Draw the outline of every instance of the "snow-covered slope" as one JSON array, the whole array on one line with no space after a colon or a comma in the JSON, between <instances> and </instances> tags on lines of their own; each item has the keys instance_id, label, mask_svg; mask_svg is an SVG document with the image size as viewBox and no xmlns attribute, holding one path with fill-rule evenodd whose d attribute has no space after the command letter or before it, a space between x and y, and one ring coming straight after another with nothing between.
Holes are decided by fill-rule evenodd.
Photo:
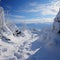
<instances>
[{"instance_id":1,"label":"snow-covered slope","mask_svg":"<svg viewBox=\"0 0 60 60\"><path fill-rule=\"evenodd\" d=\"M30 49L31 43L38 39L37 35L33 34L30 32L28 31L30 30L26 30L23 32L24 34L23 38L22 36L16 37L18 36L13 36L12 34L8 35L7 33L6 35L4 31L2 39L0 39L0 52L1 50L0 55L0 60L6 60L4 59L8 60L6 59L12 59L13 60L13 58L17 60L19 60L23 58L24 58L24 60L26 59L31 55L37 52L39 49L34 50L34 51ZM21 56L22 56L22 57L21 58Z\"/></svg>"},{"instance_id":2,"label":"snow-covered slope","mask_svg":"<svg viewBox=\"0 0 60 60\"><path fill-rule=\"evenodd\" d=\"M3 26L2 31L4 32L0 33L1 35L2 33L2 37L0 39L0 60L60 60L60 33L57 33L54 29L50 28L45 28L41 30L37 30L37 29L30 30L26 28L19 30L19 29L15 24L8 22L4 21L6 22L3 21L1 22L4 22L5 25ZM55 26L56 24L53 26L56 27L59 25L57 23L57 26ZM59 30L59 26L57 29L58 29L57 32Z\"/></svg>"},{"instance_id":3,"label":"snow-covered slope","mask_svg":"<svg viewBox=\"0 0 60 60\"><path fill-rule=\"evenodd\" d=\"M2 33L0 33L2 35L0 39L0 60L24 60L27 59L31 55L35 53L40 49L37 49L33 51L33 50L30 49L31 43L38 39L38 37L37 34L33 34L31 32L29 29L25 29L21 31L19 30L19 28L14 24L8 21L8 22L7 21L3 21L1 20L2 19L5 17L3 16L5 14L3 13L3 15L1 14L0 18L1 17L0 20L2 21L2 23L4 23L4 25L0 23L1 24L2 30L0 30L0 32L2 31ZM4 12L4 10L2 9L2 7L0 8L0 10L2 10L2 12ZM2 17L3 17L3 18ZM3 26L3 27L2 26ZM1 28L0 29L1 29Z\"/></svg>"},{"instance_id":4,"label":"snow-covered slope","mask_svg":"<svg viewBox=\"0 0 60 60\"><path fill-rule=\"evenodd\" d=\"M40 48L41 49L36 52L36 53L30 56L27 60L60 60L60 34L53 32L53 30L50 29L45 29L45 30L43 30L43 32L41 31L41 32L39 32L40 34L37 35L39 36L39 39L38 39L32 43L32 45L31 48L33 48L35 50L35 49ZM42 32L42 33L41 32Z\"/></svg>"},{"instance_id":5,"label":"snow-covered slope","mask_svg":"<svg viewBox=\"0 0 60 60\"><path fill-rule=\"evenodd\" d=\"M3 60L10 60L8 59L13 60L13 59L16 60L26 60L24 59L28 60L26 59L31 60L41 60L39 59L43 60L47 60L45 59L50 60L48 59L53 60L57 60L58 59L59 60L60 58L59 59L60 53L60 34L58 34L54 32L52 32L54 31L50 29L46 29L42 31L34 31L34 34L32 31L32 34L30 30L26 30L22 33L26 34L22 37L23 36L17 37L12 35L8 35L4 33L4 36L10 39L9 41L7 38L7 41L4 37L4 39L0 39L0 51L1 51L0 55L0 59ZM36 32L38 33L35 33Z\"/></svg>"}]
</instances>

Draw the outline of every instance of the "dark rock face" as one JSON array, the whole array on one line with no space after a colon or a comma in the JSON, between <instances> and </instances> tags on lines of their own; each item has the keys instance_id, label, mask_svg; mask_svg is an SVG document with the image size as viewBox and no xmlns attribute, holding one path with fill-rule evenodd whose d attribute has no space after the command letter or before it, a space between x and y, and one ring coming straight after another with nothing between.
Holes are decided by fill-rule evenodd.
<instances>
[{"instance_id":1,"label":"dark rock face","mask_svg":"<svg viewBox=\"0 0 60 60\"><path fill-rule=\"evenodd\" d=\"M60 30L58 32L60 35Z\"/></svg>"}]
</instances>

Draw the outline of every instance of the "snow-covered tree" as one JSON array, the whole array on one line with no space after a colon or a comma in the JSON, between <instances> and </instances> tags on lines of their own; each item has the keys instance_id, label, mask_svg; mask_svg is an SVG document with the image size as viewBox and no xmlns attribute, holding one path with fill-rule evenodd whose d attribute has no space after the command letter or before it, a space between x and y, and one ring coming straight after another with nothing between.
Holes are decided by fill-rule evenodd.
<instances>
[{"instance_id":1,"label":"snow-covered tree","mask_svg":"<svg viewBox=\"0 0 60 60\"><path fill-rule=\"evenodd\" d=\"M54 20L53 27L53 28L56 33L60 33L60 8L59 11Z\"/></svg>"},{"instance_id":2,"label":"snow-covered tree","mask_svg":"<svg viewBox=\"0 0 60 60\"><path fill-rule=\"evenodd\" d=\"M2 34L3 29L2 31L3 28L4 22L4 11L2 7L0 7L0 38Z\"/></svg>"}]
</instances>

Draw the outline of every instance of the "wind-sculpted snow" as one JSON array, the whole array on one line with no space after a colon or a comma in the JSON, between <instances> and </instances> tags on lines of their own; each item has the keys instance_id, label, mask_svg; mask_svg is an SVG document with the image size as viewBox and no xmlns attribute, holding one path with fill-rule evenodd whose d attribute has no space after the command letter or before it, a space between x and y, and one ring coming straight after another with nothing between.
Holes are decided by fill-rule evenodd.
<instances>
[{"instance_id":1,"label":"wind-sculpted snow","mask_svg":"<svg viewBox=\"0 0 60 60\"><path fill-rule=\"evenodd\" d=\"M37 52L40 48L38 48L34 50L31 49L31 43L37 40L38 38L37 34L32 34L31 31L27 30L23 31L23 32L25 36L23 37L21 36L19 37L11 35L12 34L9 35L4 32L3 35L4 35L0 40L0 60L25 60L26 59L33 54Z\"/></svg>"},{"instance_id":2,"label":"wind-sculpted snow","mask_svg":"<svg viewBox=\"0 0 60 60\"><path fill-rule=\"evenodd\" d=\"M54 30L51 29L46 29L42 30L37 30L33 31L27 30L23 31L23 32L25 36L23 38L22 36L18 37L12 35L8 35L4 33L4 36L6 36L1 39L0 40L0 60L47 60L45 59L50 60L58 60L56 59L60 60L60 56L59 58L60 54L60 35L52 31Z\"/></svg>"}]
</instances>

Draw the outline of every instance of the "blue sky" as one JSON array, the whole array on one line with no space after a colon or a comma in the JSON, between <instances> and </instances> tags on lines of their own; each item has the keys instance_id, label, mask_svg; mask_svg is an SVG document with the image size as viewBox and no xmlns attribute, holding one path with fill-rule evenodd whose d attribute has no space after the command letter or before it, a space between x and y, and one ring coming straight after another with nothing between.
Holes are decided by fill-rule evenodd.
<instances>
[{"instance_id":1,"label":"blue sky","mask_svg":"<svg viewBox=\"0 0 60 60\"><path fill-rule=\"evenodd\" d=\"M60 5L59 2L60 4L60 0L0 0L0 6L2 6L4 8L5 12L6 19L13 21L16 23L24 22L29 23L47 23L45 22L49 23L47 22L53 22L53 20L57 13L59 9Z\"/></svg>"}]
</instances>

